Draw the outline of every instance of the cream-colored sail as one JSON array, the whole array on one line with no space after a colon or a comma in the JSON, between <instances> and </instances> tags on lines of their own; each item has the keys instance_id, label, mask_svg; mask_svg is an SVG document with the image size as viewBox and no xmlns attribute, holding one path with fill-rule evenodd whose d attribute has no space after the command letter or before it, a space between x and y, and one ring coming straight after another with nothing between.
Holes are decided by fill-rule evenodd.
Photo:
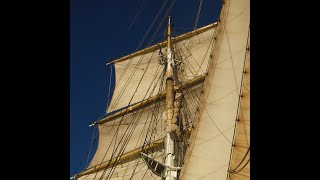
<instances>
[{"instance_id":1,"label":"cream-colored sail","mask_svg":"<svg viewBox=\"0 0 320 180\"><path fill-rule=\"evenodd\" d=\"M164 110L165 106L164 102L161 102L157 105L153 105L135 112L128 114L123 117L122 116L114 120L99 125L99 140L97 149L95 154L91 162L88 167L89 168L93 167L102 163L109 160L112 154L115 153L115 157L120 152L120 148L126 144L127 144L125 149L123 152L125 153L138 148L143 145L150 121L154 119L161 119L161 115ZM164 133L162 128L164 125L161 120L157 125L154 135L156 140L162 138ZM120 140L123 136L130 136L129 141ZM152 114L156 106L158 106L158 113ZM129 133L134 128L133 135L129 135ZM114 151L119 144L119 148L114 152ZM122 121L120 125L121 119Z\"/></svg>"},{"instance_id":2,"label":"cream-colored sail","mask_svg":"<svg viewBox=\"0 0 320 180\"><path fill-rule=\"evenodd\" d=\"M137 179L141 180L142 179L160 179L158 180L162 179L153 173L152 171L148 170L148 168L146 164L143 160L139 158L115 167L115 168L113 173L109 175L110 171L110 169L104 169L97 172L82 176L83 177L77 178L80 180L85 180L100 179L104 172L104 175L102 179L108 179L106 178L113 180L122 180ZM161 152L156 152L150 155L160 162L164 157L164 153L160 151Z\"/></svg>"},{"instance_id":3,"label":"cream-colored sail","mask_svg":"<svg viewBox=\"0 0 320 180\"><path fill-rule=\"evenodd\" d=\"M116 60L114 64L115 65L116 83L114 93L107 112L109 112L128 106L130 101L133 104L158 93L158 89L160 85L159 81L163 67L163 65L158 64L159 56L159 51L160 45L155 45L154 51L148 53L144 53L127 59L118 61ZM195 77L203 74L206 72L208 63L210 50L212 45L214 29L216 22L203 28L181 35L180 38L174 38L173 41L175 50L178 52L176 56L178 58L182 58L185 63L185 68L183 73L184 75L183 80L193 79ZM162 53L166 53L165 48L162 48ZM145 52L145 49L140 51L141 52Z\"/></svg>"},{"instance_id":4,"label":"cream-colored sail","mask_svg":"<svg viewBox=\"0 0 320 180\"><path fill-rule=\"evenodd\" d=\"M152 120L156 120L151 116L158 116L159 122L157 123L155 131L148 137L153 136L152 139L157 140L161 140L164 136L164 132L165 124L164 120L161 116L164 110L165 102L160 102L150 106L133 113L127 114L124 118L119 128L118 135L116 129L121 121L121 117L116 119L99 125L99 141L97 150L91 162L86 170L80 174L80 179L98 179L102 176L103 172L110 173L110 167L106 168L101 168L101 164L104 166L110 160L113 151L118 144L123 145L125 142L118 142L124 135L127 136L129 132L125 132L130 123L133 121L135 116L139 116L136 119L137 125L132 135L128 141L127 145L122 154L130 153L133 150L141 148L144 144L145 137L146 137L148 128ZM112 176L113 178L117 179L116 176L126 179L141 179L141 177L146 172L145 178L149 177L149 179L158 177L151 172L146 169L148 169L142 159L133 158L125 163L118 163L121 165L116 165L114 172ZM200 92L201 94L202 84L197 85L189 88L184 95L185 104L189 104L182 109L187 108L191 117L188 119L194 119L194 115L199 102ZM154 154L161 163L163 159L163 154L162 149L158 149ZM134 170L136 165L138 170L132 177L131 175ZM111 140L116 133L117 143ZM154 114L155 106L159 106L158 111ZM112 158L116 158L119 151L118 149L115 156ZM106 179L108 175L104 175L102 179ZM155 141L151 141L152 144ZM185 126L186 122L184 122Z\"/></svg>"},{"instance_id":5,"label":"cream-colored sail","mask_svg":"<svg viewBox=\"0 0 320 180\"><path fill-rule=\"evenodd\" d=\"M201 102L199 106L199 112L196 119L195 129L192 132L190 140L190 146L187 150L185 161L182 171L181 178L184 180L206 179L210 180L215 179L226 179L231 150L234 131L235 121L237 117L237 112L241 85L243 66L244 65L250 20L250 5L249 0L224 0L224 4L221 11L220 22L216 30L217 38L212 53L213 58L211 59L208 71L208 75L204 83L204 93L201 98Z\"/></svg>"},{"instance_id":6,"label":"cream-colored sail","mask_svg":"<svg viewBox=\"0 0 320 180\"><path fill-rule=\"evenodd\" d=\"M186 96L186 103L190 109L194 125L179 179L227 179L228 169L236 168L240 158L245 152L241 149L235 149L231 152L234 133L235 121L237 117L243 70L246 54L246 49L248 38L250 10L249 0L225 0L221 10L220 21L217 28L212 25L207 28L187 34L182 38L173 39L175 54L175 59L182 59L184 63L179 71L179 80L185 82L207 73L205 82L192 89L191 87ZM158 47L148 48L114 61L116 78L115 90L107 112L111 112L144 100L159 94L159 89L163 85L162 76L163 66L158 63L160 49L166 55L165 47L161 49L163 42ZM107 174L113 168L99 168L100 164L108 162L114 153L116 158L120 151L114 149L120 144L125 146L122 153L129 153L143 145L147 135L147 130L152 120L152 115L160 117L164 110L165 102L161 101L157 112L153 113L157 104L150 105L139 110L125 115L123 119L119 117L110 121L99 124L99 141L97 150L91 162L85 171L90 172L80 175L79 179L99 179L103 174ZM117 164L111 179L142 179L143 175L147 179L158 179L147 167L140 157L130 161ZM162 118L157 125L153 140L164 138L164 122ZM127 142L120 142L121 137L127 136L126 130L131 122L136 120L137 125ZM235 142L245 142L241 137L240 141L238 135L245 133L240 130L235 133ZM239 124L238 128L249 129L250 124L244 121L243 127ZM157 160L163 161L163 154L158 149ZM248 172L249 164L241 171ZM111 142L113 137L117 137L117 142ZM131 178L132 172L137 173ZM248 83L248 77L243 83ZM249 103L245 99L242 103ZM250 142L247 138L245 143ZM102 180L108 176L104 175Z\"/></svg>"},{"instance_id":7,"label":"cream-colored sail","mask_svg":"<svg viewBox=\"0 0 320 180\"><path fill-rule=\"evenodd\" d=\"M238 121L236 121L236 128L234 136L234 140L233 144L234 144L232 151L232 156L230 162L229 169L229 173L230 179L239 179L241 180L250 179L250 56L249 49L250 51L249 40L248 42L248 46L247 50L245 66L244 70L242 86L241 91L241 97L239 110L238 115Z\"/></svg>"}]
</instances>

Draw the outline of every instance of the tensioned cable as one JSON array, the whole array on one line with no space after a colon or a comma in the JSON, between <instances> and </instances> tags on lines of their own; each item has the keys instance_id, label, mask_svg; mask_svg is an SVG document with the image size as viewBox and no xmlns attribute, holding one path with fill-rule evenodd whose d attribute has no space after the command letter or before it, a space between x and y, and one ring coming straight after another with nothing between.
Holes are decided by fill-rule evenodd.
<instances>
[{"instance_id":1,"label":"tensioned cable","mask_svg":"<svg viewBox=\"0 0 320 180\"><path fill-rule=\"evenodd\" d=\"M197 15L196 18L196 20L194 25L194 29L198 28L197 27L200 14L202 5L202 0L200 0L200 2Z\"/></svg>"},{"instance_id":2,"label":"tensioned cable","mask_svg":"<svg viewBox=\"0 0 320 180\"><path fill-rule=\"evenodd\" d=\"M124 137L123 135L116 149L115 148L111 157L111 160L114 154L118 148L120 144ZM135 95L133 95L129 103L129 105L132 100L134 96ZM126 133L130 126L129 125L124 134L126 134ZM139 82L137 89L139 86L139 85L141 82L142 78L140 81L140 83ZM104 173L101 177L100 180L102 178L105 173L105 170ZM126 115L124 115L121 120L122 121L124 116ZM151 58L152 59L151 57L149 62L151 62ZM144 75L146 71L145 71L143 75ZM132 122L134 122L133 120ZM121 125L121 122L120 123ZM119 130L119 127L118 128Z\"/></svg>"},{"instance_id":3,"label":"tensioned cable","mask_svg":"<svg viewBox=\"0 0 320 180\"><path fill-rule=\"evenodd\" d=\"M241 167L240 166L243 162L247 156L250 151L250 146L249 146L246 153L238 165L232 170L229 171L234 172L235 172L237 168Z\"/></svg>"},{"instance_id":4,"label":"tensioned cable","mask_svg":"<svg viewBox=\"0 0 320 180\"><path fill-rule=\"evenodd\" d=\"M113 69L111 65L110 77L109 80L109 89L107 99L107 106L106 110L109 106L110 101L111 103L111 97L110 99L111 93L111 83L112 73Z\"/></svg>"},{"instance_id":5,"label":"tensioned cable","mask_svg":"<svg viewBox=\"0 0 320 180\"><path fill-rule=\"evenodd\" d=\"M151 29L155 23L163 9L166 4L168 0L165 0L162 5L155 17L153 21L147 30L142 39L138 45L139 49L143 43L145 39L149 33Z\"/></svg>"},{"instance_id":6,"label":"tensioned cable","mask_svg":"<svg viewBox=\"0 0 320 180\"><path fill-rule=\"evenodd\" d=\"M137 18L141 13L146 5L148 1L149 0L144 0L140 6L140 7L134 18L131 23L129 27L128 28L128 32L130 30L135 23Z\"/></svg>"},{"instance_id":7,"label":"tensioned cable","mask_svg":"<svg viewBox=\"0 0 320 180\"><path fill-rule=\"evenodd\" d=\"M158 12L157 16L154 18L153 23L152 23L142 39L140 42L144 41L144 38L145 40L147 34L148 34L150 30L149 29L151 29L153 27L154 23L158 17L158 13L159 15L162 10L167 1L167 0L162 4L162 6ZM131 58L125 69L121 74L118 80L119 81L122 79L124 72L127 70L129 63L130 65L133 58ZM139 43L135 50L136 51L141 47L141 43ZM150 45L152 41L150 41L148 46ZM143 56L146 54L142 55ZM160 24L162 24L161 22Z\"/></svg>"},{"instance_id":8,"label":"tensioned cable","mask_svg":"<svg viewBox=\"0 0 320 180\"><path fill-rule=\"evenodd\" d=\"M170 5L165 15L162 19L155 32L153 36L152 36L150 41L147 46L150 46L152 43L155 37L158 32L164 21L166 16L167 16L170 11L176 0L173 0ZM124 70L120 76L119 80L117 81L120 81L123 75L126 70L127 67L128 69L128 66L126 66L125 70ZM127 65L132 64L131 63L131 62L133 58L131 58L129 63ZM141 60L144 56L146 54L143 54L140 59ZM117 99L118 101L121 96L119 95ZM138 47L137 46L136 51L140 46L139 44ZM128 79L126 84L127 85L129 80ZM115 105L117 103L114 103L114 107ZM156 20L155 18L154 22ZM150 26L151 27L154 25Z\"/></svg>"},{"instance_id":9,"label":"tensioned cable","mask_svg":"<svg viewBox=\"0 0 320 180\"><path fill-rule=\"evenodd\" d=\"M137 166L137 165L139 162L140 161L136 162L136 166L133 171L134 173L135 171L135 170ZM164 76L164 72L165 72L163 69L162 73L163 75L159 77L163 77ZM146 122L143 128L143 130L145 130L145 126L148 124ZM160 87L162 84L163 78L159 78L162 79L161 84L160 82ZM161 90L159 89L158 93L159 92L160 95ZM152 118L150 121L150 125L152 122ZM126 172L128 168L127 166L125 173ZM137 142L136 147L138 143L139 142ZM139 138L140 140L141 135ZM148 118L149 117L146 118L147 120ZM132 158L129 160L130 161ZM147 115L149 116L149 114ZM155 107L156 109L156 106ZM143 150L143 147L142 148Z\"/></svg>"},{"instance_id":10,"label":"tensioned cable","mask_svg":"<svg viewBox=\"0 0 320 180\"><path fill-rule=\"evenodd\" d=\"M172 6L171 5L171 7L172 7Z\"/></svg>"},{"instance_id":11,"label":"tensioned cable","mask_svg":"<svg viewBox=\"0 0 320 180\"><path fill-rule=\"evenodd\" d=\"M194 72L193 74L192 70L195 72L195 70L191 64L188 60L189 59L185 59L188 61L186 62L185 63L186 67L188 68L189 65L191 68L189 68L190 71L194 77L196 76ZM180 48L179 49L180 44L181 43L175 45L178 47L178 48L177 49L178 53L182 54L181 56L183 55L186 57L190 57L186 55L184 55L184 52L183 53L182 48ZM186 47L182 41L181 44L185 46L190 55L191 56L193 57L191 53L191 51L189 51L187 47ZM197 63L196 60L195 62Z\"/></svg>"},{"instance_id":12,"label":"tensioned cable","mask_svg":"<svg viewBox=\"0 0 320 180\"><path fill-rule=\"evenodd\" d=\"M95 131L94 129L93 132L91 140L90 145L90 146L85 155L83 159L80 163L78 167L76 168L75 172L77 173L79 169L82 165L86 158L85 158L87 155L87 161L86 168L88 164L88 159L90 155L89 156L91 149L91 148L94 142L95 142L95 137L94 139L95 135L94 133Z\"/></svg>"},{"instance_id":13,"label":"tensioned cable","mask_svg":"<svg viewBox=\"0 0 320 180\"><path fill-rule=\"evenodd\" d=\"M90 145L89 152L87 158L86 168L88 166L91 149L94 141L94 137L95 133L94 135L95 131L96 128L94 128L93 131L93 133Z\"/></svg>"},{"instance_id":14,"label":"tensioned cable","mask_svg":"<svg viewBox=\"0 0 320 180\"><path fill-rule=\"evenodd\" d=\"M111 143L108 148L100 164L100 166L103 162L106 155L109 150L110 146L112 143L115 137L114 135L111 141ZM123 115L121 119L118 127L117 128L116 132L118 132L121 122L122 124L123 119L126 114L124 115ZM135 94L136 93L134 93L129 102L129 106L131 102ZM110 159L112 159L113 155L114 157L114 152L118 149L114 149L114 150ZM142 79L141 79L138 85L136 89L136 91L139 86L139 84L140 84ZM146 70L145 70L143 75L145 74ZM128 128L125 130L127 131L129 127L128 125ZM151 61L151 57L150 59L149 63ZM110 162L110 160L108 164L109 166ZM97 174L96 172L95 176L95 178ZM102 172L105 173L105 172L106 171ZM101 177L103 177L102 175ZM122 138L123 140L123 137Z\"/></svg>"},{"instance_id":15,"label":"tensioned cable","mask_svg":"<svg viewBox=\"0 0 320 180\"><path fill-rule=\"evenodd\" d=\"M158 26L159 27L161 24ZM158 29L159 29L159 28L158 27ZM141 81L140 80L140 82L141 82ZM139 87L139 86L138 85L138 87Z\"/></svg>"},{"instance_id":16,"label":"tensioned cable","mask_svg":"<svg viewBox=\"0 0 320 180\"><path fill-rule=\"evenodd\" d=\"M231 145L232 143L230 141L224 134L217 125L208 112L205 106L204 109L206 112L209 118L214 125L223 136ZM191 91L191 95L195 97L195 99L200 99L200 97L197 97L197 96L194 91L191 90L190 93Z\"/></svg>"},{"instance_id":17,"label":"tensioned cable","mask_svg":"<svg viewBox=\"0 0 320 180\"><path fill-rule=\"evenodd\" d=\"M229 173L236 174L243 170L247 165L250 161L250 157L247 162L246 162L242 168L237 171L232 171Z\"/></svg>"},{"instance_id":18,"label":"tensioned cable","mask_svg":"<svg viewBox=\"0 0 320 180\"><path fill-rule=\"evenodd\" d=\"M138 164L140 162L140 158L138 158L136 162L136 164L133 170L133 172L135 172ZM153 111L155 112L156 110L156 114L160 114L157 112L159 112L159 108L155 107L155 109L158 109ZM148 127L152 126L152 122L157 121L155 120L152 121L152 119L149 125L150 126ZM150 145L152 142L152 138L151 136L149 143ZM143 147L147 144L144 143L142 147L143 150L145 148ZM155 154L155 157L158 153L157 151ZM147 136L146 134L145 141L146 141ZM158 103L159 105L160 107L160 103ZM133 176L132 174L131 179ZM148 171L147 169L146 173ZM154 117L153 114L152 116ZM156 118L158 119L157 116ZM149 132L149 127L148 129ZM154 140L153 141L154 143ZM152 151L153 153L153 150Z\"/></svg>"},{"instance_id":19,"label":"tensioned cable","mask_svg":"<svg viewBox=\"0 0 320 180\"><path fill-rule=\"evenodd\" d=\"M150 60L151 60L151 59L150 58ZM149 62L150 62L150 61L149 60ZM141 81L140 80L140 82L141 82ZM122 137L122 139L123 139L123 138Z\"/></svg>"}]
</instances>

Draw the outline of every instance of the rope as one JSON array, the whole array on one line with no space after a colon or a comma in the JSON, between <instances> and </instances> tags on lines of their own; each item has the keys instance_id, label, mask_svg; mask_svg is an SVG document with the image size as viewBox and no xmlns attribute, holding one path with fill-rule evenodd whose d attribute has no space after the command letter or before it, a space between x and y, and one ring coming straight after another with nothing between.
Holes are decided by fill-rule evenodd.
<instances>
[{"instance_id":1,"label":"rope","mask_svg":"<svg viewBox=\"0 0 320 180\"><path fill-rule=\"evenodd\" d=\"M92 138L91 141L89 151L87 158L87 160L86 167L87 167L89 162L89 158L91 150L94 140L94 134L95 136L94 132L95 133L96 126L93 130Z\"/></svg>"},{"instance_id":2,"label":"rope","mask_svg":"<svg viewBox=\"0 0 320 180\"><path fill-rule=\"evenodd\" d=\"M150 41L147 46L150 46L155 38L155 37L163 23L165 19L170 11L176 0L173 0L170 5L166 12L166 13L162 19L150 40ZM117 103L122 95L124 90L125 90L128 84L128 83L131 79L132 78L128 79L125 85L125 89L124 87L120 93L120 94L117 98L116 102L114 103L113 108L114 108ZM127 70L133 59L132 57L129 62L126 66L124 71L121 74L118 80L118 82L121 80L124 74ZM137 68L138 65L141 61L145 54L143 54L140 59L138 63L135 68ZM131 73L131 75L136 71L134 70L135 71ZM136 49L136 51L139 47L139 46ZM117 86L119 83L116 85Z\"/></svg>"},{"instance_id":3,"label":"rope","mask_svg":"<svg viewBox=\"0 0 320 180\"><path fill-rule=\"evenodd\" d=\"M132 27L135 23L137 18L141 13L148 1L149 0L144 0L140 6L140 8L136 14L129 27L128 26L128 31L131 30Z\"/></svg>"},{"instance_id":4,"label":"rope","mask_svg":"<svg viewBox=\"0 0 320 180\"><path fill-rule=\"evenodd\" d=\"M162 5L158 12L153 21L147 30L142 39L138 45L137 49L139 49L144 41L146 37L149 33L154 24L158 18L164 7L168 0L165 0Z\"/></svg>"},{"instance_id":5,"label":"rope","mask_svg":"<svg viewBox=\"0 0 320 180\"><path fill-rule=\"evenodd\" d=\"M194 27L195 30L197 27L200 14L202 5L202 0L200 0L200 2L197 15Z\"/></svg>"},{"instance_id":6,"label":"rope","mask_svg":"<svg viewBox=\"0 0 320 180\"><path fill-rule=\"evenodd\" d=\"M108 96L107 101L107 109L109 106L110 101L111 103L111 97L110 99L111 93L111 81L112 73L113 69L111 65L110 77L109 80L109 89L108 94L107 98Z\"/></svg>"},{"instance_id":7,"label":"rope","mask_svg":"<svg viewBox=\"0 0 320 180\"><path fill-rule=\"evenodd\" d=\"M132 134L134 129L137 126L135 125L132 131L129 131L129 135L126 136L128 137L126 137L124 142L122 148L120 148L120 154L123 154L124 148L127 143L129 139L127 138L131 137ZM113 157L115 152L119 147L121 141L122 141L124 137L123 135L116 149L114 150L112 155L111 158ZM109 175L112 174L112 170L114 170L114 168L110 171ZM131 126L127 126L129 127L127 128L125 133L127 132L129 128ZM142 79L141 79L138 85L137 89L139 86L139 84L140 84ZM104 170L104 174L103 174L100 179L104 176L105 172ZM149 88L150 90L152 83L149 87L148 92L149 90ZM148 66L150 63L152 58L151 57ZM121 156L122 155L118 156L116 156L120 158ZM146 98L146 95L148 94L146 94L144 98ZM133 97L132 97L130 101L131 103L131 101ZM145 75L146 70L144 73ZM134 121L133 119L132 124ZM112 165L115 166L115 165L116 164ZM136 115L135 117L137 117ZM137 120L136 122L138 122ZM121 125L121 122L120 123ZM118 129L117 130L118 132Z\"/></svg>"},{"instance_id":8,"label":"rope","mask_svg":"<svg viewBox=\"0 0 320 180\"><path fill-rule=\"evenodd\" d=\"M250 151L250 145L246 153L238 165L232 170L229 171L235 172L236 169L240 167L240 166L243 162L244 160L247 156Z\"/></svg>"}]
</instances>

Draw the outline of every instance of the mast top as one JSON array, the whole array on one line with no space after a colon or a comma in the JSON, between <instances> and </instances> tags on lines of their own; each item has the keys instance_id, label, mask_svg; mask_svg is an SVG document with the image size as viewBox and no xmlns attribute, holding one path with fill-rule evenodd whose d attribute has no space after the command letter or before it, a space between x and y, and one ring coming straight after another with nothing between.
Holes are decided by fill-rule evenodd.
<instances>
[{"instance_id":1,"label":"mast top","mask_svg":"<svg viewBox=\"0 0 320 180\"><path fill-rule=\"evenodd\" d=\"M168 19L168 31L167 29L168 36L167 43L168 41L167 45L167 48L170 49L171 49L171 16L169 16Z\"/></svg>"}]
</instances>

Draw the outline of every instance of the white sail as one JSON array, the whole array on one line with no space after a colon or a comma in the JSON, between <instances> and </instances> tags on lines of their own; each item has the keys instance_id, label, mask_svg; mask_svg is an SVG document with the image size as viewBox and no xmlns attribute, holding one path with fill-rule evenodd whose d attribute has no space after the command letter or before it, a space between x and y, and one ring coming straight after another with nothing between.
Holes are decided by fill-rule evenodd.
<instances>
[{"instance_id":1,"label":"white sail","mask_svg":"<svg viewBox=\"0 0 320 180\"><path fill-rule=\"evenodd\" d=\"M161 73L164 67L158 63L159 55L159 47L153 51L148 53L144 53L122 61L114 62L115 67L116 81L115 89L109 106L107 112L109 112L128 106L130 101L133 104L151 96L155 96L158 91L160 84L157 80L160 79ZM173 39L174 47L179 53L177 56L184 58L185 66L185 76L183 77L185 80L192 79L197 76L204 74L206 72L208 64L210 50L213 43L214 24L206 26L210 28L205 27L204 32L200 31L200 33L193 33L191 37L187 36L191 33L187 33L177 40ZM161 50L165 53L165 47ZM140 51L145 52L145 49ZM186 36L187 38L182 38Z\"/></svg>"},{"instance_id":2,"label":"white sail","mask_svg":"<svg viewBox=\"0 0 320 180\"><path fill-rule=\"evenodd\" d=\"M106 179L107 178L113 180L122 180L137 179L141 180L142 179L160 179L158 180L162 179L153 173L152 171L148 170L148 168L145 162L140 158L135 160L134 160L115 167L114 171L112 175L108 177L108 175L110 173L110 169L104 169L97 172L82 176L83 177L77 178L80 180L85 180L100 179L104 172L105 172L105 174L102 179ZM152 154L152 157L155 157L156 160L161 161L164 157L163 152L157 152Z\"/></svg>"},{"instance_id":3,"label":"white sail","mask_svg":"<svg viewBox=\"0 0 320 180\"><path fill-rule=\"evenodd\" d=\"M230 179L241 179L239 180L249 179L250 175L250 55L249 51L250 47L250 41L248 41L248 45L245 64L244 73L241 91L241 98L239 110L238 115L238 120L236 123L236 128L234 136L234 140L233 144L234 144L232 151L232 156L230 162L229 169L229 173Z\"/></svg>"},{"instance_id":4,"label":"white sail","mask_svg":"<svg viewBox=\"0 0 320 180\"><path fill-rule=\"evenodd\" d=\"M144 144L145 137L150 123L153 118L161 119L161 115L165 108L164 102L162 102L157 105L153 105L142 110L125 115L124 118L120 117L109 122L104 123L99 125L99 140L97 149L95 154L91 162L88 167L89 168L93 167L109 160L115 149L115 156L120 152L121 148L120 147L127 143L125 150L123 152L125 153L138 148ZM164 122L160 121L157 125L154 134L156 140L163 137L163 130ZM129 142L120 139L124 136L130 136ZM154 114L153 113L155 106L159 106L159 110L158 113ZM137 124L131 136L128 131L133 130L134 125L133 123ZM116 151L116 148L119 144L119 147ZM112 138L115 136L117 138ZM120 125L121 119L122 121Z\"/></svg>"},{"instance_id":5,"label":"white sail","mask_svg":"<svg viewBox=\"0 0 320 180\"><path fill-rule=\"evenodd\" d=\"M95 154L87 169L88 170L95 170L80 177L79 179L92 179L94 178L99 179L102 175L104 171L109 172L111 168L99 168L100 164L106 164L111 158L112 153L118 144L123 145L125 142L119 142L122 137L128 135L128 130L126 133L126 129L133 120L137 121L137 125L132 134L127 144L122 154L124 154L136 149L140 148L144 145L144 141L147 134L149 125L153 121L158 120L156 128L150 128L156 130L148 137L152 136L153 142L161 139L165 136L164 132L165 124L164 119L161 118L165 108L165 102L163 101L145 108L133 113L127 114L123 119L117 134L116 133L116 129L121 121L122 117L113 120L99 125L99 140L97 149ZM145 163L140 157L139 167L141 172L137 173L133 177L129 176L130 172L133 172L134 168L133 164L137 162L137 158L133 158L130 162L122 163L116 166L113 175L113 177L117 175L122 178L124 175L126 179L140 179L142 172L146 172L148 168L147 168ZM202 83L191 88L185 93L184 98L188 106L191 116L194 116L198 105L202 87ZM159 152L155 152L157 155L157 160L162 161L163 159L163 152L160 150ZM146 176L157 178L150 170ZM117 142L111 142L115 133L117 138ZM154 114L155 106L158 106L157 110ZM115 151L117 155L120 150ZM116 154L113 158L118 157ZM155 115L158 119L154 119ZM103 179L107 178L103 175ZM193 120L193 117L188 118ZM135 117L139 119L133 119Z\"/></svg>"},{"instance_id":6,"label":"white sail","mask_svg":"<svg viewBox=\"0 0 320 180\"><path fill-rule=\"evenodd\" d=\"M216 30L217 38L212 53L213 58L210 61L208 73L204 86L204 94L201 98L201 102L199 106L198 121L196 120L195 128L192 132L190 142L190 146L187 150L185 161L182 171L181 178L185 180L192 179L226 179L231 150L234 131L235 121L237 117L237 113L242 76L243 67L245 58L250 19L250 5L249 0L224 0L224 4L221 11L220 22Z\"/></svg>"},{"instance_id":7,"label":"white sail","mask_svg":"<svg viewBox=\"0 0 320 180\"><path fill-rule=\"evenodd\" d=\"M187 82L199 76L207 74L204 82L194 88L190 87L185 95L186 102L185 106L189 106L193 128L179 179L227 179L228 169L236 168L241 161L241 157L246 153L244 149L238 148L232 149L232 142L235 134L235 144L250 146L249 139L250 134L249 130L250 122L248 115L249 110L247 93L243 91L245 96L241 102L243 115L244 121L238 124L236 131L234 131L235 123L239 106L239 99L248 38L250 14L250 7L249 0L225 0L222 8L218 27L210 25L192 32L179 36L184 38L173 39L175 54L175 59L182 59L184 64L179 71L179 82ZM106 166L102 169L100 164L106 164L118 155L132 152L142 147L147 138L147 129L154 121L151 114L160 117L165 109L165 103L162 99L158 104L149 105L138 110L104 123L99 124L99 141L97 150L87 169L80 175L78 179L99 179L102 175L105 180L112 168ZM114 93L107 112L111 112L142 101L163 92L164 88L164 83L162 75L163 66L159 64L159 52L164 42L154 46L113 61L115 66L116 82ZM161 179L148 170L141 158L131 160L116 164L111 179L156 179ZM153 135L153 142L164 137L165 122L162 118L156 118L158 122ZM132 122L137 123L131 135L127 134L126 130ZM156 159L161 162L164 158L162 150L150 154L157 153ZM250 169L249 164L241 170L248 176ZM120 142L121 137L131 137L125 142ZM249 86L250 75L243 82ZM236 178L241 176L230 173L232 177ZM126 148L115 150L118 145ZM117 138L117 142L111 142L113 137ZM161 51L166 54L165 47ZM250 62L245 65L250 67Z\"/></svg>"}]
</instances>

